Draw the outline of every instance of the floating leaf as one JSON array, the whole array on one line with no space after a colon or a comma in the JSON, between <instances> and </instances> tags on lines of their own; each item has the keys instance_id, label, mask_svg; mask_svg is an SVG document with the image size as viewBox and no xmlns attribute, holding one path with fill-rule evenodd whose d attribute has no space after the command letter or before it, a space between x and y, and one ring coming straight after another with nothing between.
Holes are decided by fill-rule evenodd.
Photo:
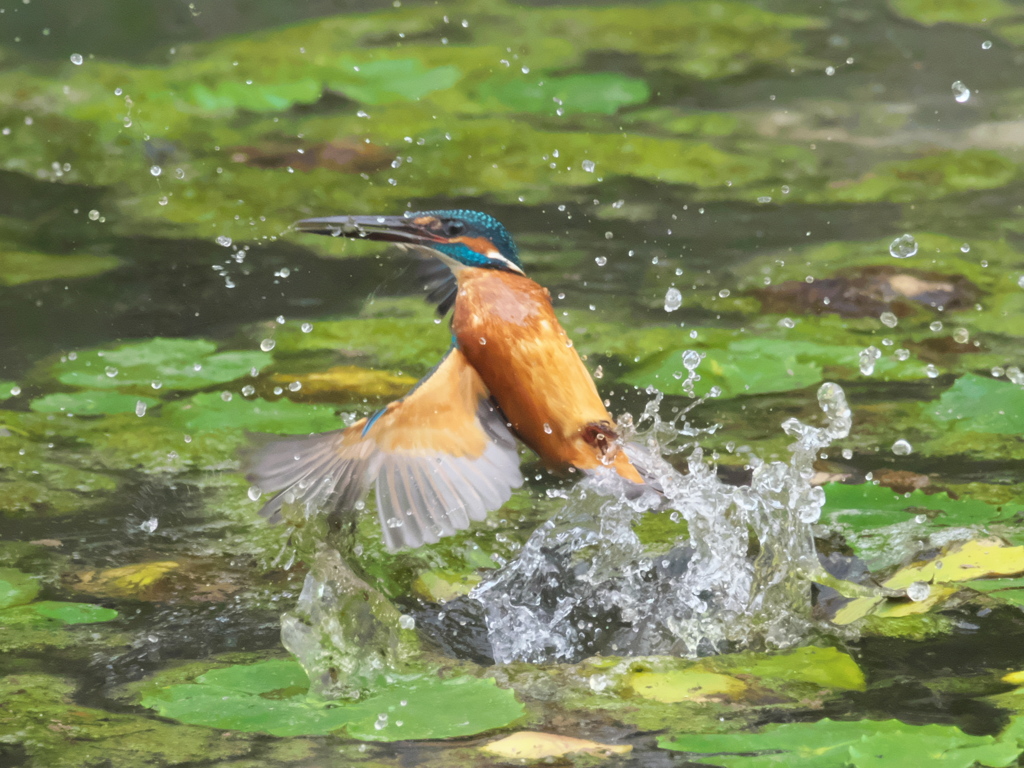
<instances>
[{"instance_id":1,"label":"floating leaf","mask_svg":"<svg viewBox=\"0 0 1024 768\"><path fill-rule=\"evenodd\" d=\"M824 688L852 690L865 690L866 680L863 672L851 656L832 647L806 647L783 652L766 655L740 668L744 672L767 679L814 683Z\"/></svg>"},{"instance_id":2,"label":"floating leaf","mask_svg":"<svg viewBox=\"0 0 1024 768\"><path fill-rule=\"evenodd\" d=\"M987 594L995 598L1020 606L1024 606L1024 578L1004 578L1002 579L980 579L976 581L969 581L964 585L970 588Z\"/></svg>"},{"instance_id":3,"label":"floating leaf","mask_svg":"<svg viewBox=\"0 0 1024 768\"><path fill-rule=\"evenodd\" d=\"M983 26L998 19L1019 14L1019 10L1004 0L889 0L890 7L899 15L929 26L941 23L948 23Z\"/></svg>"},{"instance_id":4,"label":"floating leaf","mask_svg":"<svg viewBox=\"0 0 1024 768\"><path fill-rule=\"evenodd\" d=\"M74 359L57 364L54 371L59 381L65 384L83 388L115 389L131 387L148 387L155 381L164 388L182 390L199 389L239 378L267 365L271 359L268 354L257 351L232 351L215 353L216 345L211 342L199 339L174 339L158 337L145 341L79 352Z\"/></svg>"},{"instance_id":5,"label":"floating leaf","mask_svg":"<svg viewBox=\"0 0 1024 768\"><path fill-rule=\"evenodd\" d=\"M939 399L934 406L925 406L925 410L940 421L950 422L954 430L1016 435L1024 433L1024 387L999 379L979 376L974 374L964 374Z\"/></svg>"},{"instance_id":6,"label":"floating leaf","mask_svg":"<svg viewBox=\"0 0 1024 768\"><path fill-rule=\"evenodd\" d=\"M274 661L210 671L190 684L175 685L153 691L143 697L143 705L156 709L161 715L188 723L226 729L268 733L280 736L329 733L344 727L351 737L372 741L386 741L456 737L475 734L510 724L525 713L512 692L498 688L493 680L464 677L441 679L435 675L407 676L359 701L324 702L304 694L268 697L276 692L285 693L297 687L309 686L299 664L293 661Z\"/></svg>"},{"instance_id":7,"label":"floating leaf","mask_svg":"<svg viewBox=\"0 0 1024 768\"><path fill-rule=\"evenodd\" d=\"M924 761L950 768L970 768L977 763L987 766L1009 767L1023 750L1009 729L1004 737L970 736L954 726L927 725L921 726L908 725L896 720L839 722L827 718L813 723L790 723L767 726L755 733L662 736L658 738L659 747L691 754L692 758L725 768L763 768L776 765L804 768L896 768Z\"/></svg>"},{"instance_id":8,"label":"floating leaf","mask_svg":"<svg viewBox=\"0 0 1024 768\"><path fill-rule=\"evenodd\" d=\"M396 398L407 393L417 380L409 376L393 374L389 372L363 368L356 366L336 366L324 371L299 375L277 374L270 379L280 385L286 385L296 381L300 382L303 397L338 397L342 395L353 397Z\"/></svg>"},{"instance_id":9,"label":"floating leaf","mask_svg":"<svg viewBox=\"0 0 1024 768\"><path fill-rule=\"evenodd\" d=\"M33 400L30 405L31 409L38 412L65 412L77 415L92 415L137 412L139 402L143 403L147 408L157 405L159 400L111 391L94 391L86 390L72 393L55 393Z\"/></svg>"},{"instance_id":10,"label":"floating leaf","mask_svg":"<svg viewBox=\"0 0 1024 768\"><path fill-rule=\"evenodd\" d=\"M114 268L120 264L119 260L113 257L83 254L58 256L49 254L14 251L0 251L0 285L17 285L34 281L60 279L71 279L96 275Z\"/></svg>"},{"instance_id":11,"label":"floating leaf","mask_svg":"<svg viewBox=\"0 0 1024 768\"><path fill-rule=\"evenodd\" d=\"M963 582L990 576L1004 576L1024 573L1024 546L1010 547L997 539L983 539L970 541L954 545L944 554L933 560L901 569L883 582L883 586L892 589L904 589L916 582L934 583Z\"/></svg>"},{"instance_id":12,"label":"floating leaf","mask_svg":"<svg viewBox=\"0 0 1024 768\"><path fill-rule=\"evenodd\" d=\"M68 625L86 624L106 622L117 618L119 614L116 610L87 603L71 602L43 601L29 605L38 614L48 619L52 619Z\"/></svg>"},{"instance_id":13,"label":"floating leaf","mask_svg":"<svg viewBox=\"0 0 1024 768\"><path fill-rule=\"evenodd\" d=\"M621 107L645 102L650 97L650 89L645 81L614 73L595 73L547 77L540 81L497 77L483 83L478 90L478 95L488 104L515 111L555 114L555 109L563 109L567 114L588 113L615 114Z\"/></svg>"},{"instance_id":14,"label":"floating leaf","mask_svg":"<svg viewBox=\"0 0 1024 768\"><path fill-rule=\"evenodd\" d=\"M632 745L613 745L553 734L528 731L521 731L479 747L481 752L501 758L536 761L567 756L573 754L583 754L604 756L614 754L628 754L632 749Z\"/></svg>"},{"instance_id":15,"label":"floating leaf","mask_svg":"<svg viewBox=\"0 0 1024 768\"><path fill-rule=\"evenodd\" d=\"M916 515L925 515L940 525L955 527L987 524L1010 516L1018 510L1024 508L1024 503L996 506L972 498L954 499L943 493L927 494L920 490L907 493L898 493L889 488L871 483L857 484L830 483L824 486L826 500L822 515L831 522L844 525L855 531L869 531L895 524L913 521Z\"/></svg>"},{"instance_id":16,"label":"floating leaf","mask_svg":"<svg viewBox=\"0 0 1024 768\"><path fill-rule=\"evenodd\" d=\"M0 568L0 609L20 605L31 602L39 592L40 586L37 578L13 568Z\"/></svg>"},{"instance_id":17,"label":"floating leaf","mask_svg":"<svg viewBox=\"0 0 1024 768\"><path fill-rule=\"evenodd\" d=\"M242 430L278 433L308 433L340 428L344 425L330 406L297 403L284 399L269 401L259 399L250 400L237 395L226 401L217 393L202 393L185 400L179 400L164 407L163 417L167 424L187 432L215 432L223 430Z\"/></svg>"},{"instance_id":18,"label":"floating leaf","mask_svg":"<svg viewBox=\"0 0 1024 768\"><path fill-rule=\"evenodd\" d=\"M686 701L700 702L715 699L730 699L739 697L748 688L744 682L732 676L708 672L685 670L662 672L637 672L630 675L627 680L629 685L635 693L641 697L664 703L676 703Z\"/></svg>"},{"instance_id":19,"label":"floating leaf","mask_svg":"<svg viewBox=\"0 0 1024 768\"><path fill-rule=\"evenodd\" d=\"M172 561L151 561L98 571L86 571L78 574L78 581L72 585L74 589L91 594L135 598L180 567L179 563Z\"/></svg>"}]
</instances>

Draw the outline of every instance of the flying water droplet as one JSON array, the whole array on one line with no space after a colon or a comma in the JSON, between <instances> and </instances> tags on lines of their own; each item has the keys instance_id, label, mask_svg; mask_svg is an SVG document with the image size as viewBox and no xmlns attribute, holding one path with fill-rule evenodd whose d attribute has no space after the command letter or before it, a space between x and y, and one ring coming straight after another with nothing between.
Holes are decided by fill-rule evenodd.
<instances>
[{"instance_id":1,"label":"flying water droplet","mask_svg":"<svg viewBox=\"0 0 1024 768\"><path fill-rule=\"evenodd\" d=\"M162 174L162 168L158 165L153 165L150 169L151 176L158 177Z\"/></svg>"},{"instance_id":2,"label":"flying water droplet","mask_svg":"<svg viewBox=\"0 0 1024 768\"><path fill-rule=\"evenodd\" d=\"M890 255L896 258L908 258L914 256L918 250L918 245L914 237L909 234L904 234L892 241L889 247Z\"/></svg>"},{"instance_id":3,"label":"flying water droplet","mask_svg":"<svg viewBox=\"0 0 1024 768\"><path fill-rule=\"evenodd\" d=\"M89 211L88 216L89 220L94 221L99 220L100 216L100 212L95 209Z\"/></svg>"},{"instance_id":4,"label":"flying water droplet","mask_svg":"<svg viewBox=\"0 0 1024 768\"><path fill-rule=\"evenodd\" d=\"M111 366L107 366L105 369L105 375L109 378L115 378L118 374L118 368Z\"/></svg>"},{"instance_id":5,"label":"flying water droplet","mask_svg":"<svg viewBox=\"0 0 1024 768\"><path fill-rule=\"evenodd\" d=\"M255 394L255 387L251 385L246 385L242 387L241 392L245 397L250 397Z\"/></svg>"},{"instance_id":6,"label":"flying water droplet","mask_svg":"<svg viewBox=\"0 0 1024 768\"><path fill-rule=\"evenodd\" d=\"M693 371L699 366L701 359L701 355L699 352L692 350L687 350L682 353L682 361L685 368L689 371Z\"/></svg>"},{"instance_id":7,"label":"flying water droplet","mask_svg":"<svg viewBox=\"0 0 1024 768\"><path fill-rule=\"evenodd\" d=\"M263 339L260 344L260 349L265 352L269 352L275 348L276 342L272 339Z\"/></svg>"},{"instance_id":8,"label":"flying water droplet","mask_svg":"<svg viewBox=\"0 0 1024 768\"><path fill-rule=\"evenodd\" d=\"M590 160L583 160L581 163L582 170L589 173L593 173L595 171L596 165L594 161Z\"/></svg>"},{"instance_id":9,"label":"flying water droplet","mask_svg":"<svg viewBox=\"0 0 1024 768\"><path fill-rule=\"evenodd\" d=\"M224 247L229 247L233 244L232 238L224 235L221 235L216 238L216 243Z\"/></svg>"},{"instance_id":10,"label":"flying water droplet","mask_svg":"<svg viewBox=\"0 0 1024 768\"><path fill-rule=\"evenodd\" d=\"M137 417L144 417L147 411L147 406L145 402L141 400L138 400L135 406L135 413Z\"/></svg>"},{"instance_id":11,"label":"flying water droplet","mask_svg":"<svg viewBox=\"0 0 1024 768\"><path fill-rule=\"evenodd\" d=\"M262 490L257 486L253 485L248 488L247 493L248 498L253 501L256 501L260 499L262 495Z\"/></svg>"},{"instance_id":12,"label":"flying water droplet","mask_svg":"<svg viewBox=\"0 0 1024 768\"><path fill-rule=\"evenodd\" d=\"M605 266L607 263L607 258L603 256L599 256L595 258L595 263L599 266Z\"/></svg>"},{"instance_id":13,"label":"flying water droplet","mask_svg":"<svg viewBox=\"0 0 1024 768\"><path fill-rule=\"evenodd\" d=\"M967 329L963 328L958 328L953 332L953 337L954 341L960 344L966 344L969 340L969 333Z\"/></svg>"},{"instance_id":14,"label":"flying water droplet","mask_svg":"<svg viewBox=\"0 0 1024 768\"><path fill-rule=\"evenodd\" d=\"M970 89L961 81L957 80L952 85L952 92L953 90L955 100L959 103L965 103L970 99L971 93Z\"/></svg>"},{"instance_id":15,"label":"flying water droplet","mask_svg":"<svg viewBox=\"0 0 1024 768\"><path fill-rule=\"evenodd\" d=\"M881 323L887 327L894 328L898 323L898 318L893 312L883 312L879 318Z\"/></svg>"},{"instance_id":16,"label":"flying water droplet","mask_svg":"<svg viewBox=\"0 0 1024 768\"><path fill-rule=\"evenodd\" d=\"M415 618L409 615L402 614L399 618L399 625L402 629L411 630L415 628L416 624Z\"/></svg>"},{"instance_id":17,"label":"flying water droplet","mask_svg":"<svg viewBox=\"0 0 1024 768\"><path fill-rule=\"evenodd\" d=\"M881 351L876 347L872 345L860 352L859 359L859 367L862 374L868 376L874 373L875 364L881 356Z\"/></svg>"},{"instance_id":18,"label":"flying water droplet","mask_svg":"<svg viewBox=\"0 0 1024 768\"><path fill-rule=\"evenodd\" d=\"M933 364L927 364L925 371L927 378L937 378L940 374L938 368Z\"/></svg>"},{"instance_id":19,"label":"flying water droplet","mask_svg":"<svg viewBox=\"0 0 1024 768\"><path fill-rule=\"evenodd\" d=\"M897 439L892 446L892 451L895 455L902 456L910 455L913 451L912 445L906 439Z\"/></svg>"},{"instance_id":20,"label":"flying water droplet","mask_svg":"<svg viewBox=\"0 0 1024 768\"><path fill-rule=\"evenodd\" d=\"M1024 290L1024 274L1023 274L1018 278L1017 283L1018 287L1019 287Z\"/></svg>"},{"instance_id":21,"label":"flying water droplet","mask_svg":"<svg viewBox=\"0 0 1024 768\"><path fill-rule=\"evenodd\" d=\"M313 329L313 323L305 322L301 324L300 329L302 333L310 333Z\"/></svg>"},{"instance_id":22,"label":"flying water droplet","mask_svg":"<svg viewBox=\"0 0 1024 768\"><path fill-rule=\"evenodd\" d=\"M678 310L682 305L682 293L676 288L671 286L666 293L664 303L664 308L666 312L670 312Z\"/></svg>"},{"instance_id":23,"label":"flying water droplet","mask_svg":"<svg viewBox=\"0 0 1024 768\"><path fill-rule=\"evenodd\" d=\"M138 528L147 533L152 533L157 530L159 523L158 519L154 516L141 523Z\"/></svg>"},{"instance_id":24,"label":"flying water droplet","mask_svg":"<svg viewBox=\"0 0 1024 768\"><path fill-rule=\"evenodd\" d=\"M993 44L991 40L985 40L981 45L981 46L983 50L987 50L991 49Z\"/></svg>"},{"instance_id":25,"label":"flying water droplet","mask_svg":"<svg viewBox=\"0 0 1024 768\"><path fill-rule=\"evenodd\" d=\"M84 60L82 54L75 53L70 56L71 61L74 65L78 66L82 65Z\"/></svg>"},{"instance_id":26,"label":"flying water droplet","mask_svg":"<svg viewBox=\"0 0 1024 768\"><path fill-rule=\"evenodd\" d=\"M543 428L545 433L548 434L552 434L553 430L550 424L548 423L544 423Z\"/></svg>"}]
</instances>

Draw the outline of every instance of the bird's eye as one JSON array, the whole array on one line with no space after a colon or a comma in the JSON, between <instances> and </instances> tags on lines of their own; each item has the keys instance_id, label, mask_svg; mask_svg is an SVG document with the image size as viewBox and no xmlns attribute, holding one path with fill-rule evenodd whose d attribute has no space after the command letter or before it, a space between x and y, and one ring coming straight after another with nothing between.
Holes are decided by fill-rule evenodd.
<instances>
[{"instance_id":1,"label":"bird's eye","mask_svg":"<svg viewBox=\"0 0 1024 768\"><path fill-rule=\"evenodd\" d=\"M453 220L445 222L444 227L445 236L452 237L460 235L465 231L465 225L462 221Z\"/></svg>"}]
</instances>

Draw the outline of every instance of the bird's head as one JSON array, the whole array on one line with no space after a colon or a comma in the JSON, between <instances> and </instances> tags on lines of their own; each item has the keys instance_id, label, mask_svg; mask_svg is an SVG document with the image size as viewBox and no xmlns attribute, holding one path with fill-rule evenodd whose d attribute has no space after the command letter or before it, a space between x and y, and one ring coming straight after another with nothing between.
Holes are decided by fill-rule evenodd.
<instances>
[{"instance_id":1,"label":"bird's head","mask_svg":"<svg viewBox=\"0 0 1024 768\"><path fill-rule=\"evenodd\" d=\"M399 216L342 216L308 219L297 222L295 226L298 231L390 242L428 252L439 258L455 271L465 267L491 268L523 274L523 268L519 260L516 245L503 225L491 216L473 210L436 210L423 212L412 212Z\"/></svg>"}]
</instances>

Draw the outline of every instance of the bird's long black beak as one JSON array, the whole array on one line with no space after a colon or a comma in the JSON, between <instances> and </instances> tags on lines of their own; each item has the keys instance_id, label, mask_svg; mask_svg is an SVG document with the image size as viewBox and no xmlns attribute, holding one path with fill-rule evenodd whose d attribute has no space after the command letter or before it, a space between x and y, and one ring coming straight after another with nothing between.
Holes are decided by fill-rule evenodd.
<instances>
[{"instance_id":1,"label":"bird's long black beak","mask_svg":"<svg viewBox=\"0 0 1024 768\"><path fill-rule=\"evenodd\" d=\"M307 219L296 222L294 226L297 231L340 237L357 238L414 245L428 245L445 240L415 219L404 216L370 216L339 216Z\"/></svg>"}]
</instances>

